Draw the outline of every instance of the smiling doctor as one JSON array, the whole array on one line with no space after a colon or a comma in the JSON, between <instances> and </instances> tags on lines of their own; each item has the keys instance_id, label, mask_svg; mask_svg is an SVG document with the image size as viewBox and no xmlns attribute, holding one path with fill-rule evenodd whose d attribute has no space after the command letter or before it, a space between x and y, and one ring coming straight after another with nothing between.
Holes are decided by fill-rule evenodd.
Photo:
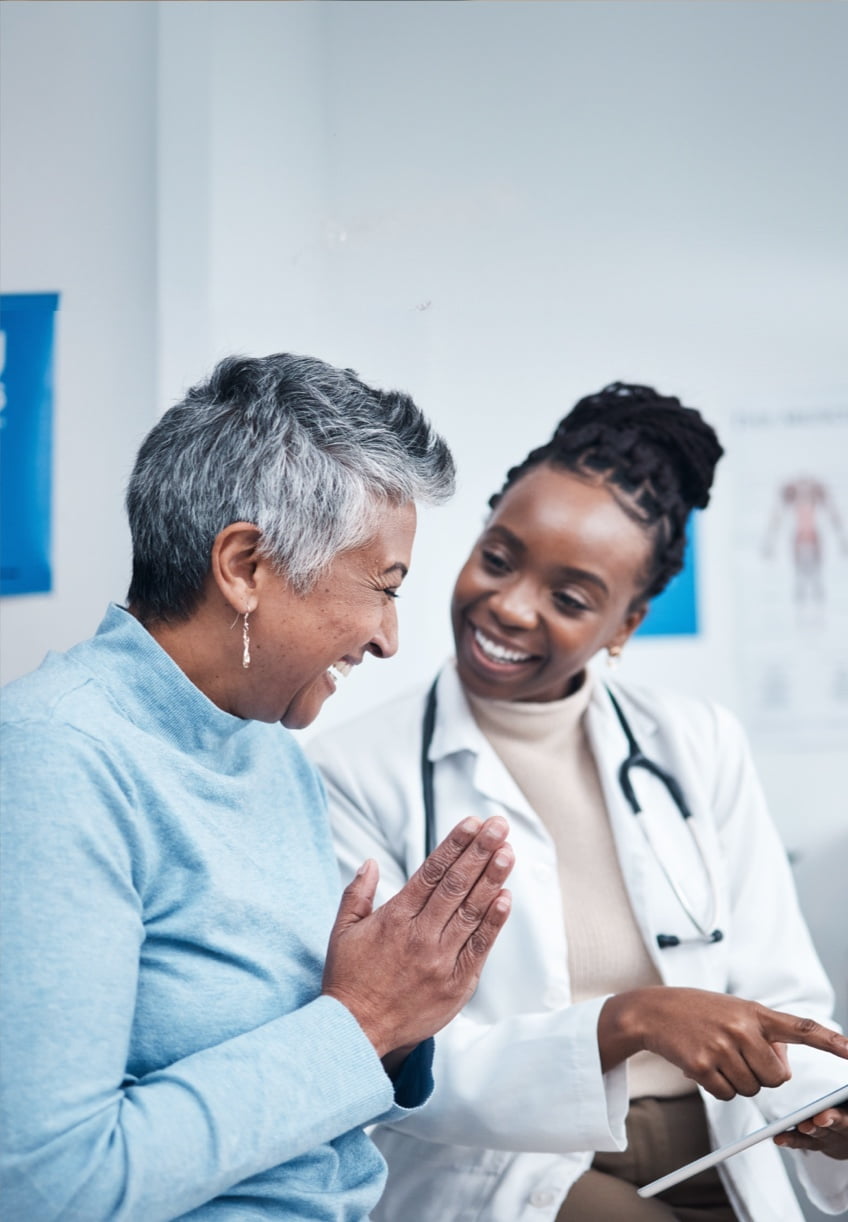
<instances>
[{"instance_id":1,"label":"smiling doctor","mask_svg":"<svg viewBox=\"0 0 848 1222\"><path fill-rule=\"evenodd\" d=\"M637 1187L848 1081L848 1042L832 1030L832 996L798 907L784 851L767 811L742 731L725 709L675 694L597 678L588 664L602 650L615 662L654 598L681 567L689 512L706 505L721 445L699 413L646 387L616 383L580 401L547 442L513 468L455 585L451 614L457 655L431 686L313 740L307 749L324 774L339 858L349 874L366 855L378 860L385 895L401 887L443 830L462 815L508 814L516 853L512 917L477 994L437 1040L438 1087L429 1109L401 1128L379 1127L375 1139L389 1162L388 1188L373 1217L381 1222L569 1222L751 1219L755 1222L792 1222L802 1216L775 1146L767 1142L650 1200L637 1197ZM798 1148L799 1175L814 1203L832 1214L848 1207L848 1113L832 1108L780 1143Z\"/></svg>"}]
</instances>

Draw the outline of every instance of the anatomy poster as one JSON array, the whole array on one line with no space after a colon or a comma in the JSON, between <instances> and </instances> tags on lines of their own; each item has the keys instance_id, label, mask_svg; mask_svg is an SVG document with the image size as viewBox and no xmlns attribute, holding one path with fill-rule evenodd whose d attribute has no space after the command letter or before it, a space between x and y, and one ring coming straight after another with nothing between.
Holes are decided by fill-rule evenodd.
<instances>
[{"instance_id":1,"label":"anatomy poster","mask_svg":"<svg viewBox=\"0 0 848 1222\"><path fill-rule=\"evenodd\" d=\"M738 413L733 422L732 449L736 549L735 582L738 604L738 662L747 723L757 738L786 749L848 745L848 407L750 411Z\"/></svg>"}]
</instances>

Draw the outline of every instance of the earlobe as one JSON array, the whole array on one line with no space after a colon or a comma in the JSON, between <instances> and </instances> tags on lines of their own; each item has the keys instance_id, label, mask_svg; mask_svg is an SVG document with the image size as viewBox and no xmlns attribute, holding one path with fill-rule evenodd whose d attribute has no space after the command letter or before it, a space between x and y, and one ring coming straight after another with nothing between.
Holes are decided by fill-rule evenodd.
<instances>
[{"instance_id":1,"label":"earlobe","mask_svg":"<svg viewBox=\"0 0 848 1222\"><path fill-rule=\"evenodd\" d=\"M626 644L644 620L648 610L648 603L643 603L628 613L628 614L616 636L606 646L609 657L609 664L615 666Z\"/></svg>"}]
</instances>

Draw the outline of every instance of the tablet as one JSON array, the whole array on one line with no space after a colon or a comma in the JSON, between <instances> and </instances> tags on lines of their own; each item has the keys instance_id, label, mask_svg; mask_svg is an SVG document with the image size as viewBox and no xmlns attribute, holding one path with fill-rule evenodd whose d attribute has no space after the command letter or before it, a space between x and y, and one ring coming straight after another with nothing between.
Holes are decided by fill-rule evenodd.
<instances>
[{"instance_id":1,"label":"tablet","mask_svg":"<svg viewBox=\"0 0 848 1222\"><path fill-rule=\"evenodd\" d=\"M687 1179L764 1140L777 1135L828 1108L848 1102L848 1082L835 1090L771 1122L742 1138L721 1147L636 1190L640 1197L651 1197Z\"/></svg>"}]
</instances>

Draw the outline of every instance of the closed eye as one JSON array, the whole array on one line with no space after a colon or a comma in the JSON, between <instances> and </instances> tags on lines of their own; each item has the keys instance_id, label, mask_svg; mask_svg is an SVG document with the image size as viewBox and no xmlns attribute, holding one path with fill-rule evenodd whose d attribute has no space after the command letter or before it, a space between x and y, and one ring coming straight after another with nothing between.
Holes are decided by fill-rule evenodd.
<instances>
[{"instance_id":1,"label":"closed eye","mask_svg":"<svg viewBox=\"0 0 848 1222\"><path fill-rule=\"evenodd\" d=\"M488 549L482 549L481 556L484 564L487 569L494 573L507 573L511 567L508 560L501 554Z\"/></svg>"},{"instance_id":2,"label":"closed eye","mask_svg":"<svg viewBox=\"0 0 848 1222\"><path fill-rule=\"evenodd\" d=\"M554 602L560 610L569 613L580 613L589 611L590 608L586 602L569 593L562 591L554 591L553 596Z\"/></svg>"}]
</instances>

